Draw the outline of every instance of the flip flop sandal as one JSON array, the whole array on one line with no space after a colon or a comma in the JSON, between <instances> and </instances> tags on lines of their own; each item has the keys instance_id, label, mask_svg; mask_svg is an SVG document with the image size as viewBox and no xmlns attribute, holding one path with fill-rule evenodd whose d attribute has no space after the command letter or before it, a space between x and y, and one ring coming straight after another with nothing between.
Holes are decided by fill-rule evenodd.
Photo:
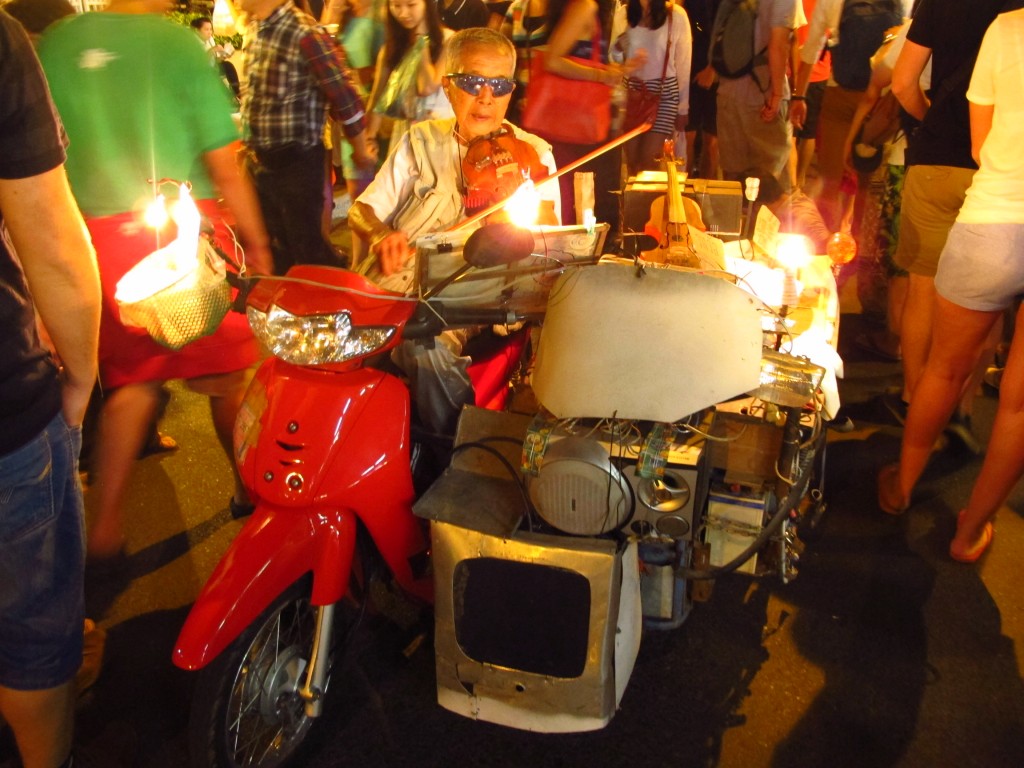
<instances>
[{"instance_id":1,"label":"flip flop sandal","mask_svg":"<svg viewBox=\"0 0 1024 768\"><path fill-rule=\"evenodd\" d=\"M982 531L980 539L976 544L967 550L960 553L955 552L951 541L949 551L950 557L955 561L968 564L975 563L987 550L994 538L994 527L991 522L987 522ZM965 511L961 511L958 516L958 531L963 519Z\"/></svg>"}]
</instances>

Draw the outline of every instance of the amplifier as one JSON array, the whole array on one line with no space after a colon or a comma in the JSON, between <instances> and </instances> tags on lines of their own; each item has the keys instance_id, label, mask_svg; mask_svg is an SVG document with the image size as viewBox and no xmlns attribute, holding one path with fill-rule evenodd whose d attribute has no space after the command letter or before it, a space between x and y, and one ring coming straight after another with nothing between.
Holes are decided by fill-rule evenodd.
<instances>
[{"instance_id":1,"label":"amplifier","mask_svg":"<svg viewBox=\"0 0 1024 768\"><path fill-rule=\"evenodd\" d=\"M742 231L742 220L744 200L742 183L735 181L708 180L696 178L686 180L682 194L696 202L700 207L703 221L709 233L727 239L739 237ZM650 216L651 203L657 198L667 193L667 178L664 172L645 171L628 179L623 194L621 232L642 232Z\"/></svg>"}]
</instances>

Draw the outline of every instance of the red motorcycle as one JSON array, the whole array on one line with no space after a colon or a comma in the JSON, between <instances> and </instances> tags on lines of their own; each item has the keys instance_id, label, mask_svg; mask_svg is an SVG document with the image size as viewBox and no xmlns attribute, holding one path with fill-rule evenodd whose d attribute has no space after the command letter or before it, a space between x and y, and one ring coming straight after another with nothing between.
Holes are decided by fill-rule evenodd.
<instances>
[{"instance_id":1,"label":"red motorcycle","mask_svg":"<svg viewBox=\"0 0 1024 768\"><path fill-rule=\"evenodd\" d=\"M813 345L833 355L837 301L827 258L786 270L740 258L732 273L617 260L573 270L601 253L601 236L563 227L528 235L506 225L489 225L471 234L418 241L420 285L432 286L422 298L390 293L347 271L298 266L283 281L263 280L248 298L249 323L274 354L256 374L236 423L235 459L257 507L198 597L173 651L177 666L199 671L189 731L196 766L299 765L331 696L344 650L376 585L386 585L434 610L438 703L465 716L546 733L591 730L605 726L620 702L640 644L641 627L669 630L683 623L704 581L732 572L792 579L801 546L796 533L812 526L824 508L809 483L824 455L824 417L836 408L822 382L825 369L806 360ZM408 389L381 361L404 339L433 337L443 325L506 323L541 315L546 325L530 383L545 411L536 418L474 410L463 416L455 460L418 501L415 479L423 444L415 439ZM778 310L755 294L777 294Z\"/></svg>"},{"instance_id":2,"label":"red motorcycle","mask_svg":"<svg viewBox=\"0 0 1024 768\"><path fill-rule=\"evenodd\" d=\"M235 430L236 462L256 508L199 595L178 638L172 659L181 669L200 670L190 724L191 751L194 764L224 766L295 764L318 724L348 635L358 622L360 599L373 572L382 573L403 593L427 606L433 602L426 523L412 514L418 460L432 453L416 440L409 389L388 365L388 353L405 339L434 337L443 327L483 324L507 325L536 318L537 301L517 304L515 296L548 286L565 265L551 256L510 265L536 251L534 235L502 224L479 229L453 253L449 237L434 252L436 263L450 256L460 266L421 298L392 293L349 271L311 266L294 267L284 279L263 279L248 296L247 311L254 332L273 352L256 373L240 411ZM529 334L529 326L512 334L469 368L478 406L501 408ZM480 308L472 298L493 283L503 287L493 308ZM598 240L587 248L591 256L601 251ZM454 294L448 306L433 297Z\"/></svg>"}]
</instances>

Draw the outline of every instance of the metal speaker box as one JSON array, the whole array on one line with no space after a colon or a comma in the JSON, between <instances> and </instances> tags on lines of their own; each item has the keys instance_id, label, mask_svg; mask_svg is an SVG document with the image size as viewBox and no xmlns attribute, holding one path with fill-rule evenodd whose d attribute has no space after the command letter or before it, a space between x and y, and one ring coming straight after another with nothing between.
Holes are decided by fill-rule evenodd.
<instances>
[{"instance_id":1,"label":"metal speaker box","mask_svg":"<svg viewBox=\"0 0 1024 768\"><path fill-rule=\"evenodd\" d=\"M742 231L742 221L744 198L741 182L698 179L687 179L682 192L683 196L694 200L700 207L703 221L709 233L728 239L739 237ZM621 232L642 232L650 217L651 205L655 199L666 194L667 188L666 173L645 171L627 180L623 193Z\"/></svg>"},{"instance_id":2,"label":"metal speaker box","mask_svg":"<svg viewBox=\"0 0 1024 768\"><path fill-rule=\"evenodd\" d=\"M689 541L693 539L695 523L695 510L701 510L706 497L706 482L699 465L671 465L666 467L662 478L650 479L638 477L635 466L628 467L622 472L632 487L635 499L635 511L629 527L636 533L641 534L648 525L662 535Z\"/></svg>"},{"instance_id":3,"label":"metal speaker box","mask_svg":"<svg viewBox=\"0 0 1024 768\"><path fill-rule=\"evenodd\" d=\"M610 721L622 697L638 652L642 619L636 542L618 542L605 538L568 537L522 532L507 536L495 535L434 520L431 525L432 561L435 577L435 644L438 703L446 709L468 717L526 730L542 732L576 732L600 729Z\"/></svg>"}]
</instances>

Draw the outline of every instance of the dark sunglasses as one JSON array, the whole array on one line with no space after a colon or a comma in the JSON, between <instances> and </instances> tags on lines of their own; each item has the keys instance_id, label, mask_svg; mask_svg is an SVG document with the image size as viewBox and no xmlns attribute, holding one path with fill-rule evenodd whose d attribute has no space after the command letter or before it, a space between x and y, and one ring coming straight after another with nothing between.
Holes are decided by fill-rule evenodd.
<instances>
[{"instance_id":1,"label":"dark sunglasses","mask_svg":"<svg viewBox=\"0 0 1024 768\"><path fill-rule=\"evenodd\" d=\"M489 87L494 97L502 97L512 93L516 85L514 80L504 77L494 77L490 78L471 74L452 74L445 75L461 90L473 96L478 96L484 86Z\"/></svg>"}]
</instances>

